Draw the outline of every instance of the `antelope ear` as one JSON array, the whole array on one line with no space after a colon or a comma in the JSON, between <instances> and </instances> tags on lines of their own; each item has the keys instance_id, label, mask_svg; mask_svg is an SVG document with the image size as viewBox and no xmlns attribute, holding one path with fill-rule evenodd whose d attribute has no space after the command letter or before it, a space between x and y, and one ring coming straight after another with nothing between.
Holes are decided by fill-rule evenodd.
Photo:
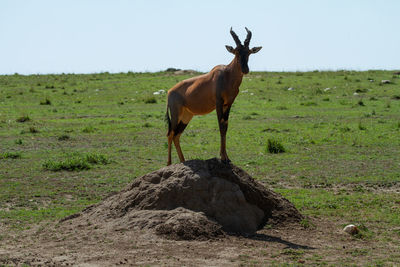
<instances>
[{"instance_id":1,"label":"antelope ear","mask_svg":"<svg viewBox=\"0 0 400 267\"><path fill-rule=\"evenodd\" d=\"M231 46L226 45L225 48L226 46L227 51L233 54L235 54L235 49Z\"/></svg>"},{"instance_id":2,"label":"antelope ear","mask_svg":"<svg viewBox=\"0 0 400 267\"><path fill-rule=\"evenodd\" d=\"M263 47L253 47L250 51L250 53L254 54L255 53L259 52L262 48Z\"/></svg>"}]
</instances>

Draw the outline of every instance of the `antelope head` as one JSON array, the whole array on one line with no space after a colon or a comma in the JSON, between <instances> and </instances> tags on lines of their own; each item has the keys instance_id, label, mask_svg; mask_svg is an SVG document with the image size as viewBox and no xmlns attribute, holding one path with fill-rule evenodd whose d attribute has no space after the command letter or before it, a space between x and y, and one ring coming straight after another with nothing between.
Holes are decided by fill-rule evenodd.
<instances>
[{"instance_id":1,"label":"antelope head","mask_svg":"<svg viewBox=\"0 0 400 267\"><path fill-rule=\"evenodd\" d=\"M231 46L226 45L226 49L231 53L235 55L241 68L241 70L243 74L247 74L249 71L248 63L249 55L252 54L256 53L261 50L262 47L254 47L250 49L249 46L250 40L252 36L252 34L250 30L248 30L245 26L245 28L247 32L247 36L245 40L243 45L242 45L240 40L236 34L232 29L232 27L231 26L230 32L236 44L236 49Z\"/></svg>"}]
</instances>

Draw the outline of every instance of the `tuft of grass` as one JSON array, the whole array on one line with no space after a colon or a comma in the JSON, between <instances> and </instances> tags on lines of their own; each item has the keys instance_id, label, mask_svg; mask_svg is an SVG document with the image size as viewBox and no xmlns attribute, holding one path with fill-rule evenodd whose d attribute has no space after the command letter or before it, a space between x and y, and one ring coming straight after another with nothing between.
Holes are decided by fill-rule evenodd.
<instances>
[{"instance_id":1,"label":"tuft of grass","mask_svg":"<svg viewBox=\"0 0 400 267\"><path fill-rule=\"evenodd\" d=\"M47 98L39 103L41 104L39 105L51 105L51 101Z\"/></svg>"},{"instance_id":2,"label":"tuft of grass","mask_svg":"<svg viewBox=\"0 0 400 267\"><path fill-rule=\"evenodd\" d=\"M270 153L276 154L278 153L282 153L286 151L284 147L279 141L272 139L268 139L267 144L267 151Z\"/></svg>"},{"instance_id":3,"label":"tuft of grass","mask_svg":"<svg viewBox=\"0 0 400 267\"><path fill-rule=\"evenodd\" d=\"M91 133L95 132L96 129L92 126L90 125L88 126L87 126L81 130L83 131L81 132L87 133Z\"/></svg>"},{"instance_id":4,"label":"tuft of grass","mask_svg":"<svg viewBox=\"0 0 400 267\"><path fill-rule=\"evenodd\" d=\"M45 161L42 165L45 170L54 171L64 171L62 170L71 171L76 171L89 170L91 167L89 163L82 158L70 158L68 159L59 161L55 160L49 160Z\"/></svg>"},{"instance_id":5,"label":"tuft of grass","mask_svg":"<svg viewBox=\"0 0 400 267\"><path fill-rule=\"evenodd\" d=\"M87 170L91 169L93 165L105 165L110 163L110 160L106 158L103 154L91 153L84 155L70 155L64 160L56 160L50 159L45 161L42 165L43 169L56 172L57 171L80 171Z\"/></svg>"},{"instance_id":6,"label":"tuft of grass","mask_svg":"<svg viewBox=\"0 0 400 267\"><path fill-rule=\"evenodd\" d=\"M300 221L300 225L305 229L312 229L316 227L314 223L313 223L307 218L305 218Z\"/></svg>"},{"instance_id":7,"label":"tuft of grass","mask_svg":"<svg viewBox=\"0 0 400 267\"><path fill-rule=\"evenodd\" d=\"M253 120L254 118L249 115L246 115L241 118L244 120Z\"/></svg>"},{"instance_id":8,"label":"tuft of grass","mask_svg":"<svg viewBox=\"0 0 400 267\"><path fill-rule=\"evenodd\" d=\"M101 165L105 165L110 163L110 160L105 157L107 156L103 156L105 155L94 153L90 153L92 154L86 154L84 158L88 163L96 165L97 164Z\"/></svg>"},{"instance_id":9,"label":"tuft of grass","mask_svg":"<svg viewBox=\"0 0 400 267\"><path fill-rule=\"evenodd\" d=\"M22 157L20 152L5 152L0 154L0 159L18 159Z\"/></svg>"},{"instance_id":10,"label":"tuft of grass","mask_svg":"<svg viewBox=\"0 0 400 267\"><path fill-rule=\"evenodd\" d=\"M358 103L359 106L365 106L364 102L361 100L359 100Z\"/></svg>"},{"instance_id":11,"label":"tuft of grass","mask_svg":"<svg viewBox=\"0 0 400 267\"><path fill-rule=\"evenodd\" d=\"M366 130L367 128L363 125L361 121L360 120L358 126L359 130Z\"/></svg>"},{"instance_id":12,"label":"tuft of grass","mask_svg":"<svg viewBox=\"0 0 400 267\"><path fill-rule=\"evenodd\" d=\"M31 120L29 116L28 115L24 115L16 119L16 122L20 122L21 123L26 122Z\"/></svg>"},{"instance_id":13,"label":"tuft of grass","mask_svg":"<svg viewBox=\"0 0 400 267\"><path fill-rule=\"evenodd\" d=\"M352 130L347 126L339 128L339 130L343 133L349 132Z\"/></svg>"},{"instance_id":14,"label":"tuft of grass","mask_svg":"<svg viewBox=\"0 0 400 267\"><path fill-rule=\"evenodd\" d=\"M372 238L374 234L372 231L367 228L364 224L360 224L358 227L359 231L354 237L361 239L368 239L366 240L372 239Z\"/></svg>"}]
</instances>

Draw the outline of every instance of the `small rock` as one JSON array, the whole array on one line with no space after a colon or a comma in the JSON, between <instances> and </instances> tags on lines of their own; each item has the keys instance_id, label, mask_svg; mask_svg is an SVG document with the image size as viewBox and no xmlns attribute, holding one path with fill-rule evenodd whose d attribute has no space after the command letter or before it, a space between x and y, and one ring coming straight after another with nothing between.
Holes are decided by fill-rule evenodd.
<instances>
[{"instance_id":1,"label":"small rock","mask_svg":"<svg viewBox=\"0 0 400 267\"><path fill-rule=\"evenodd\" d=\"M349 234L354 235L358 233L359 233L359 229L357 228L358 227L352 224L348 224L350 225L345 226L343 230L345 232Z\"/></svg>"},{"instance_id":2,"label":"small rock","mask_svg":"<svg viewBox=\"0 0 400 267\"><path fill-rule=\"evenodd\" d=\"M325 88L324 90L325 92L331 90L331 88Z\"/></svg>"},{"instance_id":3,"label":"small rock","mask_svg":"<svg viewBox=\"0 0 400 267\"><path fill-rule=\"evenodd\" d=\"M291 87L286 90L291 91L295 89Z\"/></svg>"}]
</instances>

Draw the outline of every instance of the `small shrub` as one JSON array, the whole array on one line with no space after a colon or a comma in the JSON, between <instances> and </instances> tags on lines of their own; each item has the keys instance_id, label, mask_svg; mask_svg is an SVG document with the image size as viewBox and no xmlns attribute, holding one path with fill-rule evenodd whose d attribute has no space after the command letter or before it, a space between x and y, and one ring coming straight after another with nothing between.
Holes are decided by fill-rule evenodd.
<instances>
[{"instance_id":1,"label":"small shrub","mask_svg":"<svg viewBox=\"0 0 400 267\"><path fill-rule=\"evenodd\" d=\"M289 109L285 106L277 106L276 109L279 110L287 110Z\"/></svg>"},{"instance_id":2,"label":"small shrub","mask_svg":"<svg viewBox=\"0 0 400 267\"><path fill-rule=\"evenodd\" d=\"M362 125L362 124L361 120L358 125L359 130L366 130L366 127Z\"/></svg>"},{"instance_id":3,"label":"small shrub","mask_svg":"<svg viewBox=\"0 0 400 267\"><path fill-rule=\"evenodd\" d=\"M143 127L148 128L152 127L153 126L149 123L147 122L143 124Z\"/></svg>"},{"instance_id":4,"label":"small shrub","mask_svg":"<svg viewBox=\"0 0 400 267\"><path fill-rule=\"evenodd\" d=\"M35 133L33 134L38 133L39 133L39 129L38 131L35 127L31 126L29 129L30 134L31 133Z\"/></svg>"},{"instance_id":5,"label":"small shrub","mask_svg":"<svg viewBox=\"0 0 400 267\"><path fill-rule=\"evenodd\" d=\"M365 106L364 102L361 100L359 100L358 103L359 106Z\"/></svg>"},{"instance_id":6,"label":"small shrub","mask_svg":"<svg viewBox=\"0 0 400 267\"><path fill-rule=\"evenodd\" d=\"M17 139L13 142L18 145L22 145L23 143L22 139Z\"/></svg>"},{"instance_id":7,"label":"small shrub","mask_svg":"<svg viewBox=\"0 0 400 267\"><path fill-rule=\"evenodd\" d=\"M284 147L279 141L272 139L268 139L267 148L268 152L271 153L277 154L278 153L282 153L286 151Z\"/></svg>"},{"instance_id":8,"label":"small shrub","mask_svg":"<svg viewBox=\"0 0 400 267\"><path fill-rule=\"evenodd\" d=\"M17 159L21 158L21 153L19 152L5 152L0 154L0 159Z\"/></svg>"},{"instance_id":9,"label":"small shrub","mask_svg":"<svg viewBox=\"0 0 400 267\"><path fill-rule=\"evenodd\" d=\"M356 92L359 93L367 93L368 91L368 90L364 88L362 89L357 89Z\"/></svg>"},{"instance_id":10,"label":"small shrub","mask_svg":"<svg viewBox=\"0 0 400 267\"><path fill-rule=\"evenodd\" d=\"M16 122L20 122L21 123L26 122L31 120L29 116L25 115L23 116L22 116L16 119Z\"/></svg>"},{"instance_id":11,"label":"small shrub","mask_svg":"<svg viewBox=\"0 0 400 267\"><path fill-rule=\"evenodd\" d=\"M400 95L394 95L390 98L396 100L400 100Z\"/></svg>"},{"instance_id":12,"label":"small shrub","mask_svg":"<svg viewBox=\"0 0 400 267\"><path fill-rule=\"evenodd\" d=\"M60 141L65 141L70 139L70 136L66 134L64 134L58 137L59 142Z\"/></svg>"},{"instance_id":13,"label":"small shrub","mask_svg":"<svg viewBox=\"0 0 400 267\"><path fill-rule=\"evenodd\" d=\"M315 102L309 101L311 102L305 102L300 104L300 105L307 106L317 106L319 105Z\"/></svg>"},{"instance_id":14,"label":"small shrub","mask_svg":"<svg viewBox=\"0 0 400 267\"><path fill-rule=\"evenodd\" d=\"M41 104L39 105L51 105L51 101L47 98L39 103Z\"/></svg>"},{"instance_id":15,"label":"small shrub","mask_svg":"<svg viewBox=\"0 0 400 267\"><path fill-rule=\"evenodd\" d=\"M155 97L149 97L145 99L144 100L145 105L146 104L150 104L157 103L157 101Z\"/></svg>"},{"instance_id":16,"label":"small shrub","mask_svg":"<svg viewBox=\"0 0 400 267\"><path fill-rule=\"evenodd\" d=\"M318 88L314 90L314 94L319 95L319 94L323 94L323 91L319 88Z\"/></svg>"}]
</instances>

